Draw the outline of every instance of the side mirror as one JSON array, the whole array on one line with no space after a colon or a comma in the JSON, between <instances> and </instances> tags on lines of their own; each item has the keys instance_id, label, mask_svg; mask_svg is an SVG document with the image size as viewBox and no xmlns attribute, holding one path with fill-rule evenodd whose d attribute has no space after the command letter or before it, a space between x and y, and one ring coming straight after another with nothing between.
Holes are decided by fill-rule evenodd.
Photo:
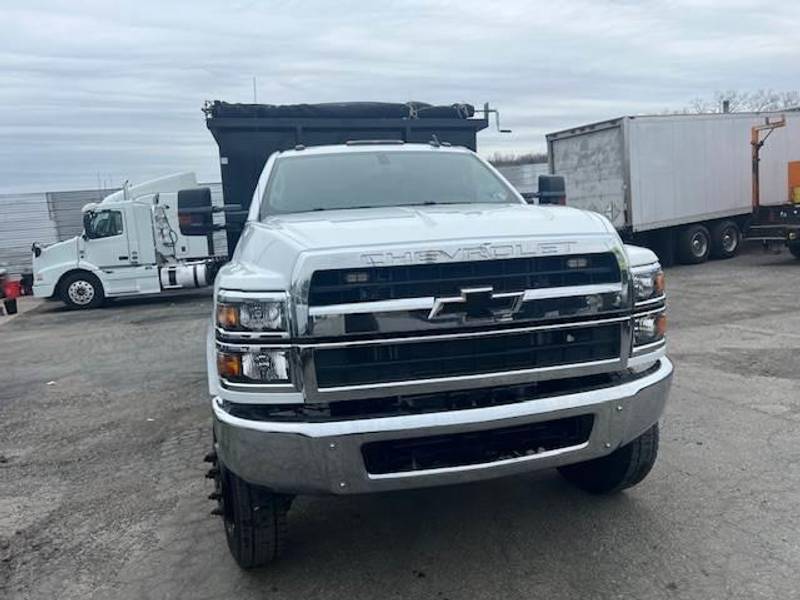
<instances>
[{"instance_id":1,"label":"side mirror","mask_svg":"<svg viewBox=\"0 0 800 600\"><path fill-rule=\"evenodd\" d=\"M565 205L566 201L565 178L562 176L548 175L540 175L538 178L538 191L536 195L539 199L539 204L548 204Z\"/></svg>"},{"instance_id":2,"label":"side mirror","mask_svg":"<svg viewBox=\"0 0 800 600\"><path fill-rule=\"evenodd\" d=\"M216 230L213 221L214 208L212 204L211 192L209 188L193 188L178 191L177 195L179 227L182 234L186 236L205 236Z\"/></svg>"}]
</instances>

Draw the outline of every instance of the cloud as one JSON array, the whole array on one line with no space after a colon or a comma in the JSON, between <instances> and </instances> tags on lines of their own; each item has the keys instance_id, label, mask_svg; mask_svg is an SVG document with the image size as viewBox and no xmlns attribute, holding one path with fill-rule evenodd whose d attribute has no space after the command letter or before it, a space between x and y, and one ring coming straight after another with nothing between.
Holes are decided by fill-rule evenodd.
<instances>
[{"instance_id":1,"label":"cloud","mask_svg":"<svg viewBox=\"0 0 800 600\"><path fill-rule=\"evenodd\" d=\"M788 88L797 78L796 58L800 53L800 10L794 2L772 2L768 11L759 2L605 1L534 2L510 0L494 5L482 1L398 2L160 2L141 0L129 3L32 1L0 9L0 140L0 192L96 186L97 180L132 181L193 168L203 180L218 180L217 150L199 111L204 100L252 101L252 77L258 78L258 101L272 103L368 100L494 103L513 134L484 131L479 138L480 152L543 150L545 132L625 114L639 114L683 107L691 99L721 89Z\"/></svg>"}]
</instances>

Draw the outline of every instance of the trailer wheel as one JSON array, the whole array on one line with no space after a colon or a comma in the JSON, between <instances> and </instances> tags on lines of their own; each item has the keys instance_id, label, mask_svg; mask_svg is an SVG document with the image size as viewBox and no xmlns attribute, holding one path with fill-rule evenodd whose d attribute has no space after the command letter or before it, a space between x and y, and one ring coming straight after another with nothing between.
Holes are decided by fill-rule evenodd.
<instances>
[{"instance_id":1,"label":"trailer wheel","mask_svg":"<svg viewBox=\"0 0 800 600\"><path fill-rule=\"evenodd\" d=\"M705 262L709 257L711 246L711 237L708 229L704 225L695 224L687 226L680 230L677 240L677 247L676 249L679 261L684 264L697 264Z\"/></svg>"},{"instance_id":2,"label":"trailer wheel","mask_svg":"<svg viewBox=\"0 0 800 600\"><path fill-rule=\"evenodd\" d=\"M75 272L65 277L60 284L60 297L67 306L72 309L87 309L96 308L102 305L105 299L102 285L98 278L89 272Z\"/></svg>"},{"instance_id":3,"label":"trailer wheel","mask_svg":"<svg viewBox=\"0 0 800 600\"><path fill-rule=\"evenodd\" d=\"M711 230L711 239L712 243L711 254L716 258L725 259L730 258L736 255L739 249L742 235L739 227L734 220L726 220L715 224Z\"/></svg>"},{"instance_id":4,"label":"trailer wheel","mask_svg":"<svg viewBox=\"0 0 800 600\"><path fill-rule=\"evenodd\" d=\"M788 242L788 248L790 252L795 258L800 259L800 241Z\"/></svg>"}]
</instances>

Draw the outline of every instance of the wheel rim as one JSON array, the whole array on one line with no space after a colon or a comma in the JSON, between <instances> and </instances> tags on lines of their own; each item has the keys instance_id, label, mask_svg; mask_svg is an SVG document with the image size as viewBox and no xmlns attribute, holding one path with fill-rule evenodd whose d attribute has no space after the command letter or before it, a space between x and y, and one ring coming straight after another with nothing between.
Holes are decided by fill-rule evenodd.
<instances>
[{"instance_id":1,"label":"wheel rim","mask_svg":"<svg viewBox=\"0 0 800 600\"><path fill-rule=\"evenodd\" d=\"M705 255L708 249L708 241L706 236L701 232L696 232L691 239L691 245L692 251L696 257L700 257Z\"/></svg>"},{"instance_id":2,"label":"wheel rim","mask_svg":"<svg viewBox=\"0 0 800 600\"><path fill-rule=\"evenodd\" d=\"M731 253L735 251L738 245L738 237L737 233L734 228L730 227L724 230L722 236L721 243L723 250L727 253Z\"/></svg>"},{"instance_id":3,"label":"wheel rim","mask_svg":"<svg viewBox=\"0 0 800 600\"><path fill-rule=\"evenodd\" d=\"M90 282L83 280L76 280L69 285L67 292L69 298L75 305L87 305L95 298L95 290L93 286Z\"/></svg>"}]
</instances>

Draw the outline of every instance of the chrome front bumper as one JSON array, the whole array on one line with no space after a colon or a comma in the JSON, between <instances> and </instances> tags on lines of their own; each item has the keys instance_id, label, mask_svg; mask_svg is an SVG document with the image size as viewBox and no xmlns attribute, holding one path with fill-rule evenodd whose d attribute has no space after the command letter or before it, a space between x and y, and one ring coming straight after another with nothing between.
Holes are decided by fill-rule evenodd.
<instances>
[{"instance_id":1,"label":"chrome front bumper","mask_svg":"<svg viewBox=\"0 0 800 600\"><path fill-rule=\"evenodd\" d=\"M211 400L218 455L226 466L246 481L265 486L282 493L339 494L363 493L460 483L555 467L584 461L606 455L637 437L655 423L661 416L671 383L673 367L668 358L661 358L655 370L635 380L596 390L491 407L414 415L317 423L297 422L269 422L240 419L225 411L219 398ZM594 424L588 441L578 445L495 462L409 472L374 475L366 471L360 446L369 442L493 429L586 414L594 414Z\"/></svg>"}]
</instances>

